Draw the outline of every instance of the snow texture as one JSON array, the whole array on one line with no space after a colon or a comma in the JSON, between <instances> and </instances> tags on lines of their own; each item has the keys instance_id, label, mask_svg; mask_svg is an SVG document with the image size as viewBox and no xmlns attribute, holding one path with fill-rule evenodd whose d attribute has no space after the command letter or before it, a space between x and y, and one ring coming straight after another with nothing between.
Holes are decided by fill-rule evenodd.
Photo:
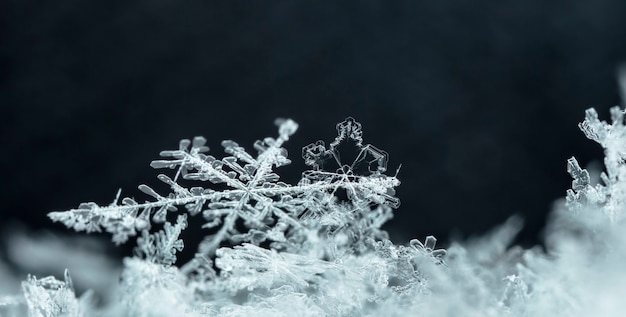
<instances>
[{"instance_id":1,"label":"snow texture","mask_svg":"<svg viewBox=\"0 0 626 317\"><path fill-rule=\"evenodd\" d=\"M337 125L338 136L329 144L319 141L303 147L302 156L308 167L297 184L282 183L275 169L290 163L283 145L299 127L291 120L277 120L278 136L255 142L255 156L231 140L221 142L228 156L218 159L210 155L202 137L181 141L177 150L161 151L162 160L153 161L151 167L175 169L173 177L161 174L157 177L172 189L164 196L144 184L138 188L152 198L143 202L117 196L113 203L104 207L90 201L70 210L49 213L50 218L78 231L108 231L117 245L138 234L135 257L125 259L119 286L113 291L119 299L102 308L90 303L91 292L76 298L68 271L63 281L50 277L40 279L30 276L22 283L23 296L0 297L0 312L7 316L17 316L25 310L30 317L52 316L415 316L622 316L625 310L626 277L622 264L626 259L626 240L624 218L626 203L626 132L623 109L611 108L611 123L600 121L595 110L589 109L580 127L584 134L605 148L605 171L601 176L601 183L592 184L590 175L573 157L567 161L567 170L574 180L564 200L557 204L546 233L545 248L526 249L510 245L522 227L521 219L514 217L485 236L453 244L446 250L436 248L436 239L431 236L396 246L381 227L400 204L394 190L400 183L395 175L388 175L388 153L364 142L361 124L350 117ZM208 233L191 262L176 266L176 255L184 246L180 236L188 221L202 221ZM154 223L163 223L163 229L154 233L150 231ZM194 187L184 187L180 179L200 184ZM177 220L173 224L168 221L168 213L177 213Z\"/></svg>"}]
</instances>

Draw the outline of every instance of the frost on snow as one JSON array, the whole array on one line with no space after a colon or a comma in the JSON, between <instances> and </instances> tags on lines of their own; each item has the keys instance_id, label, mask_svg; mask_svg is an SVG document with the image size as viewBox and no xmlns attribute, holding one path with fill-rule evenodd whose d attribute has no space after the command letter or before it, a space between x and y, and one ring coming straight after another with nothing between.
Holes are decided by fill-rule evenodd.
<instances>
[{"instance_id":1,"label":"frost on snow","mask_svg":"<svg viewBox=\"0 0 626 317\"><path fill-rule=\"evenodd\" d=\"M23 309L31 316L439 316L622 316L626 308L622 297L626 292L626 275L622 264L626 259L626 240L624 218L626 203L626 128L623 122L624 110L612 108L610 124L599 120L595 110L589 109L580 127L586 136L604 146L606 172L602 173L600 184L592 184L590 175L573 157L567 161L567 170L574 179L564 202L559 204L546 231L546 248L525 249L510 245L522 226L521 220L514 217L488 235L466 242L452 244L447 250L437 249L435 236L401 245L392 243L381 226L392 217L392 210L400 206L394 190L400 183L395 175L388 175L388 154L376 147L364 142L361 124L350 117L337 125L338 136L328 144L318 141L302 148L302 157L309 168L296 185L281 182L277 169L290 163L284 144L299 127L293 120L277 120L278 136L256 141L253 155L232 140L221 142L227 156L220 159L210 155L203 137L180 141L178 149L161 152L162 159L151 162L153 169L174 169L171 176L160 174L157 178L171 188L169 193L160 193L145 184L138 188L150 198L142 202L118 195L111 204L103 206L90 202L81 204L75 209L49 213L50 218L78 231L107 231L117 245L137 235L135 257L125 259L119 285L114 291L118 299L103 308L93 303L90 292L77 299L68 272L62 282L50 276L40 279L30 276L22 283L23 296L0 297L0 315L18 316ZM178 268L176 254L185 247L180 235L190 221L202 222L207 234L199 244L195 258ZM176 222L170 224L168 214L176 215ZM150 231L156 223L163 229Z\"/></svg>"}]
</instances>

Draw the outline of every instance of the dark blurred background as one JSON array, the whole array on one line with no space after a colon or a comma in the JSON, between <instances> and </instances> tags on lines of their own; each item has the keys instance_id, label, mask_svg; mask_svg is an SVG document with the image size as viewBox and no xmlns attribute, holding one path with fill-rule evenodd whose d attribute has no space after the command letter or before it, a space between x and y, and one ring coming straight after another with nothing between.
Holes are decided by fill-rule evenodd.
<instances>
[{"instance_id":1,"label":"dark blurred background","mask_svg":"<svg viewBox=\"0 0 626 317\"><path fill-rule=\"evenodd\" d=\"M363 124L365 141L389 152L391 173L402 163L398 196L403 203L387 227L396 243L435 234L444 247L454 237L462 238L485 232L516 213L526 220L519 242L526 245L537 243L554 200L563 196L570 183L565 160L575 154L583 166L602 159L601 147L586 139L576 126L584 117L584 109L595 105L602 118L608 119L608 108L620 102L615 76L616 65L626 60L626 2L621 0L433 1L179 1L169 0L49 1L7 0L0 2L0 163L2 167L1 222L5 227L20 223L31 229L67 230L45 218L48 211L71 209L88 200L108 205L119 187L126 194L143 200L146 196L135 188L140 184L157 184L156 173L148 165L161 150L177 148L178 139L204 135L215 156L222 157L221 140L232 139L251 150L255 139L276 135L275 117L291 117L301 126L287 146L294 163L278 172L285 180L295 182L305 167L300 158L300 148L318 139L333 140L336 123L351 115Z\"/></svg>"}]
</instances>

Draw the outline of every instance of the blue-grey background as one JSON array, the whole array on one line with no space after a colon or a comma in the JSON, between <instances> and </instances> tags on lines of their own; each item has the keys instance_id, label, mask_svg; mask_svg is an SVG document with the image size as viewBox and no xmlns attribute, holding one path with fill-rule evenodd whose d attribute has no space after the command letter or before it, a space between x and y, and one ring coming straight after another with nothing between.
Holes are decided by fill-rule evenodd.
<instances>
[{"instance_id":1,"label":"blue-grey background","mask_svg":"<svg viewBox=\"0 0 626 317\"><path fill-rule=\"evenodd\" d=\"M365 141L389 152L391 170L402 164L398 193L403 203L387 227L397 243L434 234L445 246L453 235L461 238L484 232L517 213L527 221L519 242L529 245L537 242L553 201L562 196L571 183L566 171L566 159L575 154L583 164L601 160L601 150L578 131L576 124L584 118L584 109L595 105L603 118L608 118L608 108L619 103L614 67L626 59L626 2L621 0L433 1L199 1L160 0L56 1L8 0L0 2L0 163L2 167L1 220L4 226L23 223L30 229L66 230L46 219L46 211L70 209L87 200L107 205L120 187L126 195L145 198L136 185L159 183L148 164L164 149L175 149L179 139L202 135L208 139L214 156L222 156L220 140L230 138L249 148L256 139L275 135L274 118L291 117L301 125L287 147L295 164L278 171L288 181L296 181L304 167L299 148L318 139L332 140L336 123L351 115L363 124Z\"/></svg>"}]
</instances>

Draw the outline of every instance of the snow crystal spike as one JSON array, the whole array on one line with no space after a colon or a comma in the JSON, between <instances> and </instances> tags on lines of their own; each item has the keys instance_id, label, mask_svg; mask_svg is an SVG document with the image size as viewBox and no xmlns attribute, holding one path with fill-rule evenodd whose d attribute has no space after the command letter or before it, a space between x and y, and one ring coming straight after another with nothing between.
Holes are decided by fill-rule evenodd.
<instances>
[{"instance_id":1,"label":"snow crystal spike","mask_svg":"<svg viewBox=\"0 0 626 317\"><path fill-rule=\"evenodd\" d=\"M138 186L138 189L146 194L151 196L157 199L162 199L163 197L157 193L150 187L144 184L142 184Z\"/></svg>"},{"instance_id":2,"label":"snow crystal spike","mask_svg":"<svg viewBox=\"0 0 626 317\"><path fill-rule=\"evenodd\" d=\"M133 199L127 197L122 199L122 205L131 205L131 206L139 204Z\"/></svg>"},{"instance_id":3,"label":"snow crystal spike","mask_svg":"<svg viewBox=\"0 0 626 317\"><path fill-rule=\"evenodd\" d=\"M294 134L297 130L298 128L298 124L294 121L290 119L284 119L280 118L275 120L275 126L276 124L279 128L279 134L281 139L285 141L289 140L289 137Z\"/></svg>"},{"instance_id":4,"label":"snow crystal spike","mask_svg":"<svg viewBox=\"0 0 626 317\"><path fill-rule=\"evenodd\" d=\"M567 172L571 175L574 180L572 182L572 190L577 191L584 189L588 184L589 186L590 179L588 171L580 167L576 159L573 157L567 160Z\"/></svg>"},{"instance_id":5,"label":"snow crystal spike","mask_svg":"<svg viewBox=\"0 0 626 317\"><path fill-rule=\"evenodd\" d=\"M210 150L209 147L205 146L207 140L204 137L200 136L195 136L192 142L192 148L198 153L204 153L209 151Z\"/></svg>"},{"instance_id":6,"label":"snow crystal spike","mask_svg":"<svg viewBox=\"0 0 626 317\"><path fill-rule=\"evenodd\" d=\"M623 126L624 124L624 110L623 110L618 107L611 107L610 110L612 124L615 126Z\"/></svg>"},{"instance_id":7,"label":"snow crystal spike","mask_svg":"<svg viewBox=\"0 0 626 317\"><path fill-rule=\"evenodd\" d=\"M179 143L179 150L182 151L187 151L189 146L191 143L192 142L188 139L181 139Z\"/></svg>"},{"instance_id":8,"label":"snow crystal spike","mask_svg":"<svg viewBox=\"0 0 626 317\"><path fill-rule=\"evenodd\" d=\"M425 248L430 251L434 250L436 243L437 239L433 236L427 236L424 244Z\"/></svg>"},{"instance_id":9,"label":"snow crystal spike","mask_svg":"<svg viewBox=\"0 0 626 317\"><path fill-rule=\"evenodd\" d=\"M330 149L334 148L340 144L343 140L348 139L353 140L358 146L362 146L362 128L361 124L351 117L347 117L344 121L337 124L336 127L338 134L334 141L330 145Z\"/></svg>"}]
</instances>

